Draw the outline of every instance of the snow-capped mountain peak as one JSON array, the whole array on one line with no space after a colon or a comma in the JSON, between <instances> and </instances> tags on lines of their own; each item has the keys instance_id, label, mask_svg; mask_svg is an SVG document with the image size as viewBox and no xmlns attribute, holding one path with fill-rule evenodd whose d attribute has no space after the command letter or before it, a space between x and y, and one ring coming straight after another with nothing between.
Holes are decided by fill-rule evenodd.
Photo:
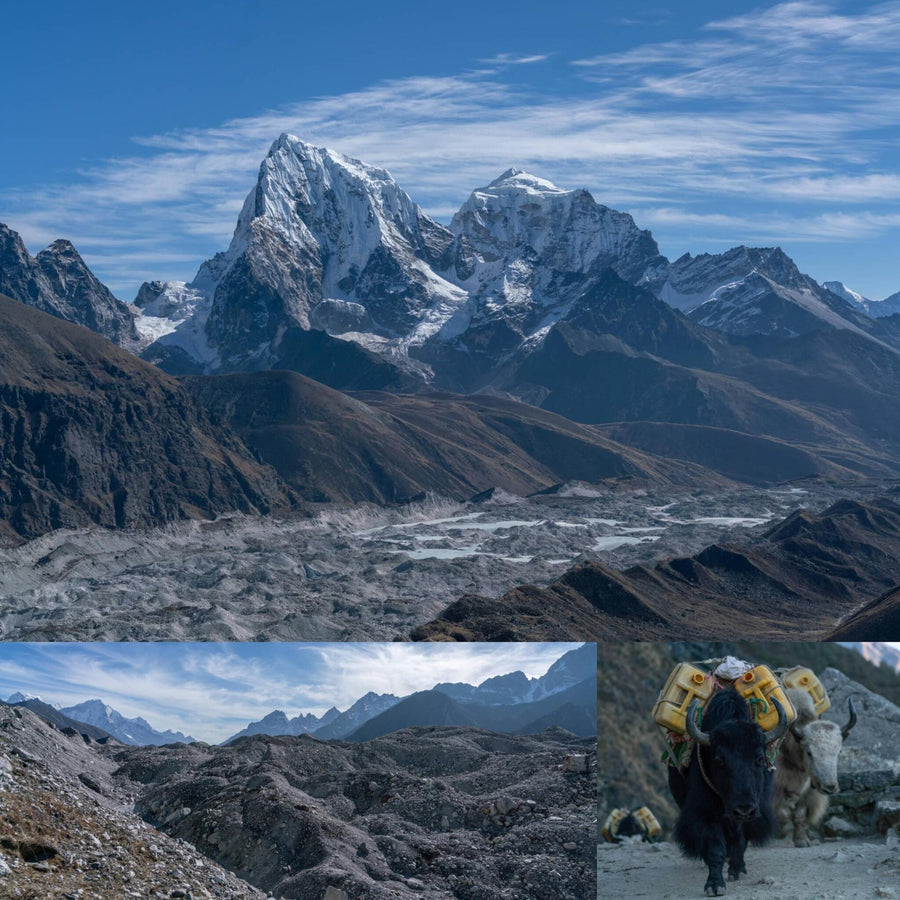
<instances>
[{"instance_id":1,"label":"snow-capped mountain peak","mask_svg":"<svg viewBox=\"0 0 900 900\"><path fill-rule=\"evenodd\" d=\"M134 745L160 745L177 742L190 742L194 739L181 733L168 730L162 732L155 729L142 717L127 718L113 708L98 699L92 699L73 706L60 709L60 712L73 720L100 728L124 743Z\"/></svg>"},{"instance_id":2,"label":"snow-capped mountain peak","mask_svg":"<svg viewBox=\"0 0 900 900\"><path fill-rule=\"evenodd\" d=\"M457 276L463 283L498 292L498 267L506 273L524 263L527 268L586 275L612 266L623 277L638 280L651 262L659 257L658 248L649 233L638 229L632 217L597 203L586 189L563 190L547 180L516 169L509 169L491 183L474 191L453 218L450 229L468 252L466 267L457 266ZM526 280L532 284L537 279L531 274Z\"/></svg>"},{"instance_id":3,"label":"snow-capped mountain peak","mask_svg":"<svg viewBox=\"0 0 900 900\"><path fill-rule=\"evenodd\" d=\"M203 264L191 284L165 284L139 324L145 335L158 334L158 345L186 355L205 372L274 365L285 330L294 327L370 336L377 341L393 341L398 350L425 340L441 328L466 301L466 293L438 274L439 262L453 238L447 229L427 217L386 171L282 133L261 164L256 185L246 198L229 248ZM168 333L153 313L164 308L188 315Z\"/></svg>"},{"instance_id":4,"label":"snow-capped mountain peak","mask_svg":"<svg viewBox=\"0 0 900 900\"><path fill-rule=\"evenodd\" d=\"M509 168L486 187L483 191L494 189L508 188L512 190L529 192L534 194L557 193L561 194L574 192L561 189L548 180L516 168Z\"/></svg>"},{"instance_id":5,"label":"snow-capped mountain peak","mask_svg":"<svg viewBox=\"0 0 900 900\"><path fill-rule=\"evenodd\" d=\"M41 696L32 695L28 693L17 691L9 696L6 702L9 704L23 703L29 700L41 700Z\"/></svg>"},{"instance_id":6,"label":"snow-capped mountain peak","mask_svg":"<svg viewBox=\"0 0 900 900\"><path fill-rule=\"evenodd\" d=\"M872 301L848 287L840 281L824 281L823 286L838 296L860 308L864 311L868 311L868 306Z\"/></svg>"},{"instance_id":7,"label":"snow-capped mountain peak","mask_svg":"<svg viewBox=\"0 0 900 900\"><path fill-rule=\"evenodd\" d=\"M870 299L851 289L839 281L828 281L823 283L823 286L833 293L850 303L872 318L879 318L894 315L900 312L900 291L882 300Z\"/></svg>"},{"instance_id":8,"label":"snow-capped mountain peak","mask_svg":"<svg viewBox=\"0 0 900 900\"><path fill-rule=\"evenodd\" d=\"M322 230L332 230L336 213L351 214L343 223L339 233L331 231L340 258L346 261L355 260L372 251L384 236L397 243L408 239L416 231L419 210L406 193L402 191L387 171L340 154L329 149L316 147L288 134L282 134L273 144L260 168L257 186L246 198L228 255L236 256L253 241L253 224L278 229L292 242L303 243L319 240ZM335 279L340 280L340 271L335 271Z\"/></svg>"}]
</instances>

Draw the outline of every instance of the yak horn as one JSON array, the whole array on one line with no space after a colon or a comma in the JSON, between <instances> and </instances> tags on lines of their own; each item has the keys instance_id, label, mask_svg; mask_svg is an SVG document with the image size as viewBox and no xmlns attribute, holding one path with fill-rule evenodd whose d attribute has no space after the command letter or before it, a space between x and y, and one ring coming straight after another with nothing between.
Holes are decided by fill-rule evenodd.
<instances>
[{"instance_id":1,"label":"yak horn","mask_svg":"<svg viewBox=\"0 0 900 900\"><path fill-rule=\"evenodd\" d=\"M710 735L700 730L696 721L696 715L699 701L696 697L692 701L688 709L686 721L686 727L688 735L698 744L708 746L711 741Z\"/></svg>"},{"instance_id":2,"label":"yak horn","mask_svg":"<svg viewBox=\"0 0 900 900\"><path fill-rule=\"evenodd\" d=\"M774 730L767 735L767 742L772 742L778 740L784 736L788 728L788 720L786 712L780 702L774 696L771 699L778 713L778 722Z\"/></svg>"},{"instance_id":3,"label":"yak horn","mask_svg":"<svg viewBox=\"0 0 900 900\"><path fill-rule=\"evenodd\" d=\"M857 714L853 702L852 695L848 701L850 716L848 721L845 726L841 729L841 733L842 739L845 739L850 731L857 723Z\"/></svg>"}]
</instances>

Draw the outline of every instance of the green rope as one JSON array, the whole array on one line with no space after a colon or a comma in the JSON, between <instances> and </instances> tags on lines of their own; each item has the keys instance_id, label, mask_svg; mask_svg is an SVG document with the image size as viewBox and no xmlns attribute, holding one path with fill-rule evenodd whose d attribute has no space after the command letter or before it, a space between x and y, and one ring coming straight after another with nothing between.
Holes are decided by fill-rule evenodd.
<instances>
[{"instance_id":1,"label":"green rope","mask_svg":"<svg viewBox=\"0 0 900 900\"><path fill-rule=\"evenodd\" d=\"M751 709L754 723L757 723L759 715L764 715L768 713L769 709L769 703L763 698L751 697L746 700ZM759 710L759 705L762 705L763 709Z\"/></svg>"}]
</instances>

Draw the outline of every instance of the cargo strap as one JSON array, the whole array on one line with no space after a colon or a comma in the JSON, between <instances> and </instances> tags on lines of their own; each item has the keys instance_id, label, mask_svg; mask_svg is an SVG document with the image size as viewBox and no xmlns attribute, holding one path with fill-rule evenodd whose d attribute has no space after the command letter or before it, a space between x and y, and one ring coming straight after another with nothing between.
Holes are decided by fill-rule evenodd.
<instances>
[{"instance_id":1,"label":"cargo strap","mask_svg":"<svg viewBox=\"0 0 900 900\"><path fill-rule=\"evenodd\" d=\"M724 799L719 791L712 782L705 769L702 759L701 748L699 744L696 745L696 754L701 774L704 780L708 786L718 798L724 802Z\"/></svg>"}]
</instances>

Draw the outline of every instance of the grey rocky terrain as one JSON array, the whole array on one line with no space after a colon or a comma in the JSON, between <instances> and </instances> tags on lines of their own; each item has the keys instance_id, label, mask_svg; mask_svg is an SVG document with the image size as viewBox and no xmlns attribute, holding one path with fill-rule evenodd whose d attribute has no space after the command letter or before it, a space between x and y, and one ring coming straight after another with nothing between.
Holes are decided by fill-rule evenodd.
<instances>
[{"instance_id":1,"label":"grey rocky terrain","mask_svg":"<svg viewBox=\"0 0 900 900\"><path fill-rule=\"evenodd\" d=\"M86 740L74 730L59 731L27 711L0 705L0 854L0 895L35 900L39 897L278 898L349 900L413 897L470 900L553 898L578 900L594 893L595 804L594 741L555 728L532 736L498 735L472 728L414 728L362 744L324 743L309 737L246 737L225 748L200 744L137 748Z\"/></svg>"},{"instance_id":2,"label":"grey rocky terrain","mask_svg":"<svg viewBox=\"0 0 900 900\"><path fill-rule=\"evenodd\" d=\"M852 837L877 834L886 835L900 823L900 708L834 669L828 667L820 677L832 703L824 718L843 724L846 720L848 699L852 697L860 719L845 741L840 755L838 771L841 792L829 798L828 816L821 826L825 837Z\"/></svg>"},{"instance_id":3,"label":"grey rocky terrain","mask_svg":"<svg viewBox=\"0 0 900 900\"><path fill-rule=\"evenodd\" d=\"M98 752L99 745L74 730L59 731L29 711L0 705L0 896L14 900L99 900L107 898L182 898L188 900L262 900L267 894L244 882L185 842L157 831L131 811L129 798L113 789L113 763Z\"/></svg>"},{"instance_id":4,"label":"grey rocky terrain","mask_svg":"<svg viewBox=\"0 0 900 900\"><path fill-rule=\"evenodd\" d=\"M493 596L522 583L548 584L578 561L594 559L617 568L695 552L720 539L747 541L800 506L819 511L848 490L814 483L763 490L683 491L577 485L525 499L497 492L483 502L463 504L433 499L399 508L322 506L314 518L228 517L209 522L182 522L155 529L66 529L47 534L16 548L0 549L0 637L27 640L177 639L206 640L319 640L392 639L432 619L466 592Z\"/></svg>"}]
</instances>

